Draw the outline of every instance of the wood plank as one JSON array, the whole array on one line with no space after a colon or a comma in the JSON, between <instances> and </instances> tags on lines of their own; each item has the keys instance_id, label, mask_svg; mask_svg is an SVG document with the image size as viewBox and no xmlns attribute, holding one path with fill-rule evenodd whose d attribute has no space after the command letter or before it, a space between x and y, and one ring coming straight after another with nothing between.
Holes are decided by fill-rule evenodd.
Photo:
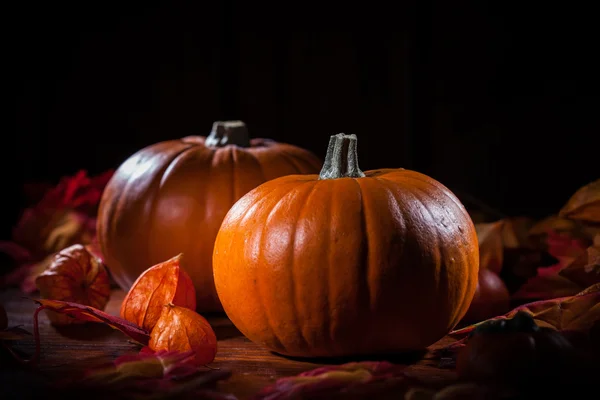
<instances>
[{"instance_id":1,"label":"wood plank","mask_svg":"<svg viewBox=\"0 0 600 400\"><path fill-rule=\"evenodd\" d=\"M232 376L219 384L220 390L236 395L240 399L247 398L278 378L294 375L326 364L338 364L350 360L300 360L284 357L271 352L250 341L239 332L224 314L205 315L213 327L218 338L218 354L212 366L218 368L226 368L232 370ZM52 327L43 312L40 319L41 355L39 368L46 376L59 376L103 362L107 362L125 353L138 351L138 346L128 341L123 334L103 325L91 324L61 328ZM0 291L0 301L7 311L10 326L20 325L25 329L33 333L32 318L36 305L17 290ZM408 358L389 360L403 364L410 364L409 373L434 384L447 382L455 378L453 371L437 368L429 352L415 361ZM105 311L116 316L125 293L120 290L114 290ZM15 349L26 354L33 354L35 344L31 338L14 344ZM30 385L26 375L12 371L15 378L14 385L22 384ZM431 350L450 343L451 339L446 338L433 346ZM2 373L10 373L3 362Z\"/></svg>"}]
</instances>

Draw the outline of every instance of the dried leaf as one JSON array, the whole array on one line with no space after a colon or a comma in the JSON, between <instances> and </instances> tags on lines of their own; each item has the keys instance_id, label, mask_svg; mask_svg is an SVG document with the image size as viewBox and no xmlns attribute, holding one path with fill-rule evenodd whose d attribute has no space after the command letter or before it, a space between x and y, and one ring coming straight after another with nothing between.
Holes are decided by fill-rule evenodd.
<instances>
[{"instance_id":1,"label":"dried leaf","mask_svg":"<svg viewBox=\"0 0 600 400\"><path fill-rule=\"evenodd\" d=\"M82 244L76 244L62 250L53 257L50 266L36 277L36 285L40 291L40 295L45 299L66 301L89 306L102 311L110 298L110 283L108 273L101 261L88 252ZM48 316L53 325L62 325L81 322L83 321L67 317L66 315L49 312Z\"/></svg>"},{"instance_id":2,"label":"dried leaf","mask_svg":"<svg viewBox=\"0 0 600 400\"><path fill-rule=\"evenodd\" d=\"M600 319L600 282L572 296L565 297L529 303L518 307L506 314L489 320L510 319L520 311L523 311L531 315L537 324L541 327L547 327L561 331L565 330L586 332L590 330L595 322ZM486 320L451 332L450 335L459 336L468 334L478 326L488 321Z\"/></svg>"},{"instance_id":3,"label":"dried leaf","mask_svg":"<svg viewBox=\"0 0 600 400\"><path fill-rule=\"evenodd\" d=\"M574 261L564 268L559 271L559 275L577 284L582 287L588 287L596 283L600 282L600 234L593 245L587 248L586 252L582 253Z\"/></svg>"},{"instance_id":4,"label":"dried leaf","mask_svg":"<svg viewBox=\"0 0 600 400\"><path fill-rule=\"evenodd\" d=\"M504 249L517 249L534 248L535 246L530 237L530 230L534 223L533 219L526 217L514 217L504 219L504 223L502 228L502 241Z\"/></svg>"},{"instance_id":5,"label":"dried leaf","mask_svg":"<svg viewBox=\"0 0 600 400\"><path fill-rule=\"evenodd\" d=\"M99 175L90 178L85 170L80 170L74 175L61 178L57 186L46 192L36 207L44 209L72 209L81 211L89 215L94 215L98 205L104 188L114 173L114 170L109 170Z\"/></svg>"},{"instance_id":6,"label":"dried leaf","mask_svg":"<svg viewBox=\"0 0 600 400\"><path fill-rule=\"evenodd\" d=\"M193 366L189 362L190 357L194 356L193 352L186 353L170 352L161 352L155 353L143 352L139 354L121 356L108 365L92 368L86 371L80 376L73 377L58 383L55 389L68 391L70 395L75 391L79 391L83 394L92 394L101 398L153 399L162 399L172 397L180 398L184 395L188 398L202 399L207 398L232 400L236 398L230 395L212 391L209 386L220 380L228 378L232 373L228 370L203 370Z\"/></svg>"},{"instance_id":7,"label":"dried leaf","mask_svg":"<svg viewBox=\"0 0 600 400\"><path fill-rule=\"evenodd\" d=\"M85 372L84 376L79 379L80 383L85 384L102 383L108 385L141 378L160 378L172 376L176 376L179 378L183 378L198 372L197 368L188 363L189 359L193 357L193 352L140 352L139 354L125 355L118 358L114 362L107 366L92 369Z\"/></svg>"},{"instance_id":8,"label":"dried leaf","mask_svg":"<svg viewBox=\"0 0 600 400\"><path fill-rule=\"evenodd\" d=\"M538 275L529 279L518 291L513 294L512 298L515 300L545 300L569 296L576 294L582 289L578 284L558 274L552 275Z\"/></svg>"},{"instance_id":9,"label":"dried leaf","mask_svg":"<svg viewBox=\"0 0 600 400\"><path fill-rule=\"evenodd\" d=\"M34 265L42 261L45 257L71 245L77 243L87 244L94 241L96 222L95 218L100 197L105 185L113 174L112 170L95 177L88 177L86 171L79 171L75 176L62 178L57 186L48 190L41 196L36 194L37 203L24 211L13 230L11 240L6 242L0 242L0 252L6 254L16 265L15 269L0 279L0 286L20 286L27 294L36 290L31 284ZM36 185L41 188L46 186Z\"/></svg>"},{"instance_id":10,"label":"dried leaf","mask_svg":"<svg viewBox=\"0 0 600 400\"><path fill-rule=\"evenodd\" d=\"M276 400L308 398L313 399L356 398L379 398L384 393L389 393L392 389L397 396L409 388L409 384L414 385L415 380L409 378L404 374L405 366L395 365L386 361L376 362L363 361L323 367L308 371L295 376L278 379L275 383L264 388L251 399L256 400Z\"/></svg>"},{"instance_id":11,"label":"dried leaf","mask_svg":"<svg viewBox=\"0 0 600 400\"><path fill-rule=\"evenodd\" d=\"M567 266L583 253L585 252L587 248L591 243L588 241L571 235L567 233L561 233L550 231L547 238L548 253L557 259L562 266Z\"/></svg>"},{"instance_id":12,"label":"dried leaf","mask_svg":"<svg viewBox=\"0 0 600 400\"><path fill-rule=\"evenodd\" d=\"M578 238L587 241L592 241L594 236L600 233L600 224L574 220L560 217L557 215L552 215L535 223L530 229L528 234L531 241L537 243L543 247L546 245L546 238L549 232L568 234L572 237Z\"/></svg>"},{"instance_id":13,"label":"dried leaf","mask_svg":"<svg viewBox=\"0 0 600 400\"><path fill-rule=\"evenodd\" d=\"M63 314L82 321L103 323L115 329L120 331L135 341L143 345L147 344L149 340L149 333L140 327L126 320L106 313L93 307L75 303L57 300L39 299L32 299L41 306L36 311L36 316L38 312L44 309ZM37 324L37 317L34 317L34 329Z\"/></svg>"},{"instance_id":14,"label":"dried leaf","mask_svg":"<svg viewBox=\"0 0 600 400\"><path fill-rule=\"evenodd\" d=\"M584 186L577 190L559 212L559 216L576 220L581 220L595 222L600 222L600 179L599 179Z\"/></svg>"},{"instance_id":15,"label":"dried leaf","mask_svg":"<svg viewBox=\"0 0 600 400\"><path fill-rule=\"evenodd\" d=\"M479 244L480 268L489 269L497 274L501 271L503 263L503 255L504 251L503 236L504 220L500 220L492 223L483 223L475 225Z\"/></svg>"},{"instance_id":16,"label":"dried leaf","mask_svg":"<svg viewBox=\"0 0 600 400\"><path fill-rule=\"evenodd\" d=\"M563 234L557 234L551 232L549 236L549 251L559 262L551 267L538 268L537 275L531 278L513 295L513 299L530 299L543 300L574 295L590 285L600 281L600 268L597 264L597 254L600 248L594 245L586 249L583 246L583 242Z\"/></svg>"},{"instance_id":17,"label":"dried leaf","mask_svg":"<svg viewBox=\"0 0 600 400\"><path fill-rule=\"evenodd\" d=\"M95 219L75 210L65 209L47 209L34 208L25 210L17 225L13 231L13 240L26 248L39 258L58 251L75 243L89 243L95 235Z\"/></svg>"}]
</instances>

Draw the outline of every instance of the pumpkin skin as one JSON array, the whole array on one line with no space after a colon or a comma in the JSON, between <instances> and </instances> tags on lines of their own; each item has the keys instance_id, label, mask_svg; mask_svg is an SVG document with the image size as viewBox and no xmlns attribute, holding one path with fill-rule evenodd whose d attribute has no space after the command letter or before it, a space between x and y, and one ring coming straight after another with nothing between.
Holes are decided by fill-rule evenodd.
<instances>
[{"instance_id":1,"label":"pumpkin skin","mask_svg":"<svg viewBox=\"0 0 600 400\"><path fill-rule=\"evenodd\" d=\"M212 270L212 256L214 240L222 220L232 204L251 189L268 180L287 174L316 173L320 167L320 160L308 151L292 145L280 143L267 139L248 139L246 127L241 121L215 122L210 137L193 136L153 144L135 153L120 166L104 190L99 208L97 228L99 244L113 278L123 290L127 291L142 272L161 261L183 252L182 266L190 276L197 290L197 311L222 311L214 286Z\"/></svg>"},{"instance_id":2,"label":"pumpkin skin","mask_svg":"<svg viewBox=\"0 0 600 400\"><path fill-rule=\"evenodd\" d=\"M302 357L333 357L421 350L445 336L464 316L474 295L479 267L478 242L474 225L464 207L451 191L437 181L421 173L403 169L384 169L362 172L358 167L355 135L333 135L321 175L285 176L262 184L241 198L230 210L222 223L214 247L213 270L217 292L226 313L237 328L249 339L283 355Z\"/></svg>"}]
</instances>

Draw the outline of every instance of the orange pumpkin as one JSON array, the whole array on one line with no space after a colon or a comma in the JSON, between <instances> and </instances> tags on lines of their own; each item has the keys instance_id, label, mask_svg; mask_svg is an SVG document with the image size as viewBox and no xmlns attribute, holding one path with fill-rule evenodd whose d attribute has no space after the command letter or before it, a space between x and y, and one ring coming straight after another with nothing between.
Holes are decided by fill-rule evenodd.
<instances>
[{"instance_id":1,"label":"orange pumpkin","mask_svg":"<svg viewBox=\"0 0 600 400\"><path fill-rule=\"evenodd\" d=\"M340 134L331 137L326 159L320 175L287 176L264 183L240 199L227 214L217 236L214 249L213 266L216 288L225 311L237 328L251 340L281 354L293 356L343 356L421 350L446 335L466 313L475 291L479 266L478 242L474 225L462 204L453 193L439 182L421 173L403 169L383 169L363 172L359 169L356 148L356 136Z\"/></svg>"},{"instance_id":2,"label":"orange pumpkin","mask_svg":"<svg viewBox=\"0 0 600 400\"><path fill-rule=\"evenodd\" d=\"M110 272L121 288L127 291L142 272L153 265L183 253L182 266L190 276L197 290L197 311L222 311L215 291L211 265L214 240L224 216L237 199L265 181L288 174L316 173L320 167L319 159L308 151L292 145L280 143L267 139L249 139L245 124L240 121L214 122L212 131L208 137L194 136L161 142L147 147L134 154L119 167L105 189L100 203L97 228L100 246Z\"/></svg>"}]
</instances>

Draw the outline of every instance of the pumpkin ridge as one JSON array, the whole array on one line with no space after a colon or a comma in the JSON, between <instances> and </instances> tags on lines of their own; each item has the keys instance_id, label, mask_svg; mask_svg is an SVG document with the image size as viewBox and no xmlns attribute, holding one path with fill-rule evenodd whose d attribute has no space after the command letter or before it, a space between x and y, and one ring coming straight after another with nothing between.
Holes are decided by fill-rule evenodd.
<instances>
[{"instance_id":1,"label":"pumpkin ridge","mask_svg":"<svg viewBox=\"0 0 600 400\"><path fill-rule=\"evenodd\" d=\"M333 303L330 298L333 292L331 288L333 264L331 259L332 257L332 252L329 247L327 250L327 272L325 275L326 282L323 284L326 288L327 294L324 298L326 302L324 308L328 311L328 315L332 316L333 314L331 306ZM335 196L336 190L332 187L330 191L330 196L325 196L330 200L326 202L328 208L324 213L328 218L327 223L328 229L324 229L323 232L324 237L323 240L324 243L330 243L331 239L331 229L333 216L333 212L331 210L333 205L337 204L335 200ZM329 335L329 346L336 348L336 341L334 340L333 325L330 318L325 318L324 320L325 328ZM328 186L324 186L324 188L328 188Z\"/></svg>"},{"instance_id":2,"label":"pumpkin ridge","mask_svg":"<svg viewBox=\"0 0 600 400\"><path fill-rule=\"evenodd\" d=\"M371 282L369 278L369 273L371 266L370 257L371 235L369 235L367 210L368 206L365 200L365 194L367 191L363 190L363 187L358 179L352 179L357 185L361 200L361 224L364 234L365 239L364 252L361 258L363 260L362 264L365 265L364 278L366 291L367 291L366 295L369 305L369 311L371 311L373 307Z\"/></svg>"},{"instance_id":3,"label":"pumpkin ridge","mask_svg":"<svg viewBox=\"0 0 600 400\"><path fill-rule=\"evenodd\" d=\"M302 166L298 164L295 158L286 152L285 151L281 151L278 155L279 156L291 165L292 165L292 167L300 172L301 171L305 171L306 169ZM279 150L280 148L281 150L281 146L277 146Z\"/></svg>"},{"instance_id":4,"label":"pumpkin ridge","mask_svg":"<svg viewBox=\"0 0 600 400\"><path fill-rule=\"evenodd\" d=\"M202 200L201 208L202 212L198 214L202 215L202 220L197 223L196 227L198 237L202 237L203 226L209 218L208 219L207 212L207 205L206 207L207 200L205 195L199 195L194 198ZM205 164L209 167L204 170L207 175L206 182L212 182L211 178L212 172L212 167L216 151L208 151L210 163ZM199 185L198 190L203 192L202 186ZM212 264L212 253L211 255L211 266ZM191 224L195 221L190 221Z\"/></svg>"},{"instance_id":5,"label":"pumpkin ridge","mask_svg":"<svg viewBox=\"0 0 600 400\"><path fill-rule=\"evenodd\" d=\"M305 171L313 169L319 170L322 164L320 160L315 156L311 153L302 148L293 148L286 144L278 144L278 148L281 152L283 154L292 159L305 163L305 165L302 165L302 168L298 168L299 171ZM291 150L298 152L301 152L304 157L297 157L293 154L291 154ZM310 158L310 162L306 159ZM307 166L308 163L308 169Z\"/></svg>"},{"instance_id":6,"label":"pumpkin ridge","mask_svg":"<svg viewBox=\"0 0 600 400\"><path fill-rule=\"evenodd\" d=\"M225 231L225 226L228 231L238 229L246 224L248 218L255 218L254 211L269 201L273 193L281 189L283 185L288 185L296 182L287 181L280 185L269 185L266 182L263 186L264 190L268 190L265 194L252 204L252 206L239 215L236 215L234 221L231 221L232 216L231 211L235 209L235 204L227 214L223 222L222 228L217 236L222 235L221 231ZM257 279L254 292L257 298L258 298L263 310L265 310L264 301L258 287L261 282ZM234 245L234 238L228 241L226 249L223 253L227 254L231 254L231 250ZM247 332L247 327L243 321L237 321L236 325L240 331L244 333ZM270 327L270 325L266 311L262 313L264 319ZM290 188L284 193L286 195L295 188ZM215 275L215 271L213 269L213 276ZM214 242L218 242L218 237ZM260 253L257 258L260 259ZM261 234L261 241L262 239L262 232Z\"/></svg>"},{"instance_id":7,"label":"pumpkin ridge","mask_svg":"<svg viewBox=\"0 0 600 400\"><path fill-rule=\"evenodd\" d=\"M258 257L259 263L262 257L265 246L263 245L265 238L265 231L271 219L281 203L288 198L288 196L296 190L298 190L298 188L294 186L284 193L270 209L261 230L261 236L259 242L259 252ZM286 351L288 351L279 336L269 315L268 307L265 306L265 301L260 288L260 279L257 279L257 293L264 312L264 316L270 331L275 341L275 346ZM277 190L276 186L270 194L271 194ZM267 199L269 195L263 197L263 199ZM294 316L297 320L297 315ZM304 337L302 338L306 341Z\"/></svg>"},{"instance_id":8,"label":"pumpkin ridge","mask_svg":"<svg viewBox=\"0 0 600 400\"><path fill-rule=\"evenodd\" d=\"M451 315L450 324L449 328L451 329L459 322L462 317L461 314L465 314L463 313L466 312L465 305L465 301L468 297L467 295L469 288L469 286L463 287L461 291L458 295L458 299L461 307L454 307L454 310ZM462 256L460 261L462 265L470 265L464 251L460 251L462 252L457 252ZM460 243L460 247L464 249L464 237L460 235L461 239ZM463 268L459 270L459 272L467 274L471 271L465 271ZM448 278L448 273L442 275L447 282ZM421 182L428 183L432 186L434 186L432 182L421 181ZM436 235L439 239L439 230L436 230ZM466 279L466 276L461 276L460 279L462 280ZM423 191L423 189L418 188L417 190ZM454 258L454 251L451 257ZM441 265L440 264L440 268L445 266ZM437 247L439 250L439 242ZM442 272L440 269L440 274ZM455 244L458 246L458 243Z\"/></svg>"},{"instance_id":9,"label":"pumpkin ridge","mask_svg":"<svg viewBox=\"0 0 600 400\"><path fill-rule=\"evenodd\" d=\"M292 231L293 235L291 241L292 242L290 247L292 255L291 256L291 260L290 272L292 284L291 286L292 290L291 296L292 300L293 308L296 314L296 322L301 333L301 336L307 348L312 347L307 338L306 332L301 328L306 324L300 324L299 320L305 318L306 312L299 313L298 304L302 304L302 301L298 301L297 295L300 291L296 287L298 279L296 277L296 273L297 263L295 262L296 246L296 239L298 226L307 209L307 205L312 195L317 192L316 189L318 185L318 182L310 182L312 183L311 187L305 195L304 200L301 204L296 218L295 219L295 224Z\"/></svg>"},{"instance_id":10,"label":"pumpkin ridge","mask_svg":"<svg viewBox=\"0 0 600 400\"><path fill-rule=\"evenodd\" d=\"M454 322L454 326L460 321L460 313L465 314L470 302L468 294L471 291L476 289L471 289L472 283L469 279L468 282L468 286L464 289L465 291L462 295L461 308L455 309ZM457 208L462 213L470 220L468 214L462 205L456 197L448 188L441 184L440 184L444 194L453 201ZM424 183L434 188L438 188L437 181L433 181L428 179L419 179L417 174L408 174L403 176L403 178L416 180L416 181ZM461 259L461 265L469 265L467 254L463 251L459 252ZM463 235L459 235L461 239L461 246L463 249L469 247L468 243L466 243L464 233ZM468 227L468 229L474 230L474 227ZM475 258L478 260L478 253ZM479 265L477 265L477 270L479 270ZM478 249L474 250L478 252Z\"/></svg>"},{"instance_id":11,"label":"pumpkin ridge","mask_svg":"<svg viewBox=\"0 0 600 400\"><path fill-rule=\"evenodd\" d=\"M464 213L468 214L465 209L464 206L453 192L447 187L440 182L427 177L420 173L416 171L408 170L404 169L395 173L391 173L388 175L394 175L398 174L402 176L403 179L411 179L415 180L419 182L425 183L437 189L443 189L444 194L455 203L458 208ZM381 177L379 178L394 181L394 180L385 177L389 174L387 174L379 176Z\"/></svg>"},{"instance_id":12,"label":"pumpkin ridge","mask_svg":"<svg viewBox=\"0 0 600 400\"><path fill-rule=\"evenodd\" d=\"M194 145L188 145L181 150L176 152L169 158L169 162L165 163L160 173L157 173L155 178L152 182L152 200L151 205L153 210L156 203L157 190L156 185L157 177L162 177L164 173L173 160L181 154L193 146ZM116 204L114 208L119 211L123 209L124 203L128 200L126 194L131 188L135 181L130 179L127 179L123 188L118 192L116 201L111 201L111 204ZM116 231L118 224L114 219L114 217L117 213L112 211L108 214L111 216L109 225L111 230L107 235L111 237L119 236ZM148 257L149 251L148 247L149 235L150 230L146 228L145 232L146 254L145 258L147 262L150 257ZM153 213L148 213L145 218L146 223L152 224L153 218ZM160 153L157 149L149 158L158 158ZM117 263L123 268L123 261ZM138 231L130 234L138 235ZM106 248L102 251L106 253ZM144 242L144 240L140 240L140 242Z\"/></svg>"},{"instance_id":13,"label":"pumpkin ridge","mask_svg":"<svg viewBox=\"0 0 600 400\"><path fill-rule=\"evenodd\" d=\"M250 154L252 158L256 161L262 182L266 182L267 180L263 166L260 158L257 154L256 152L249 151L248 153Z\"/></svg>"},{"instance_id":14,"label":"pumpkin ridge","mask_svg":"<svg viewBox=\"0 0 600 400\"><path fill-rule=\"evenodd\" d=\"M421 188L413 185L411 194L417 199L420 205L429 215L429 220L435 228L430 230L435 233L430 239L433 244L429 247L435 250L431 253L433 257L433 264L435 265L434 280L437 289L436 292L439 293L442 287L447 297L451 292L447 275L448 271L442 260L445 259L446 254L442 254L442 243L443 241L440 236L440 232L437 226L442 223L436 219L436 215L432 210L428 204L428 200L431 196ZM451 319L454 320L454 314ZM448 302L444 302L445 305ZM407 189L405 185L403 186Z\"/></svg>"},{"instance_id":15,"label":"pumpkin ridge","mask_svg":"<svg viewBox=\"0 0 600 400\"><path fill-rule=\"evenodd\" d=\"M146 258L152 260L159 259L162 257L153 257L155 246L151 246L150 243L151 239L150 232L155 231L157 206L160 201L161 193L160 189L164 184L165 179L168 175L167 172L171 170L174 163L188 151L197 146L193 145L190 145L172 156L169 161L165 163L159 174L157 174L156 179L152 182L153 192L150 210L147 217L147 222L150 227L144 231L148 232L145 234L147 254L152 256ZM150 265L156 264L151 261L147 263ZM122 191L125 192L127 187Z\"/></svg>"}]
</instances>

